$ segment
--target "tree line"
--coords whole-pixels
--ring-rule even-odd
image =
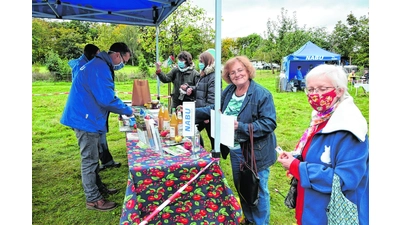
[[[260,35],[255,33],[245,37],[231,38],[225,38],[221,40],[221,63],[236,55],[246,55],[249,59],[281,64],[282,58],[292,53],[309,41],[311,41],[325,50],[340,54],[344,64],[347,63],[365,67],[369,67],[369,16],[363,16],[356,18],[351,12],[345,19],[345,23],[339,20],[330,34],[324,27],[317,27],[307,28],[306,25],[300,26],[297,22],[295,11],[290,17],[283,7],[276,20],[267,19],[265,30]],[[119,41],[125,42],[133,52],[133,57],[128,61],[132,65],[139,66],[144,74],[148,72],[148,67],[153,65],[156,60],[156,27],[136,26],[78,21],[66,21],[32,18],[32,64],[39,64],[48,66],[50,71],[56,71],[60,74],[68,74],[67,61],[80,56],[86,44],[91,43],[106,51],[112,43]],[[207,17],[204,9],[197,7],[187,0],[159,26],[159,58],[161,62],[171,55],[178,55],[180,51],[185,50],[191,53],[195,61],[202,51],[215,47],[215,34],[213,18]]]

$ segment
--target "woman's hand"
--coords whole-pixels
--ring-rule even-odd
[[[191,95],[192,94],[192,90],[194,89],[191,88],[187,88],[186,93],[188,94],[186,95]]]
[[[285,169],[288,170],[293,160],[295,160],[295,159],[292,154],[284,151],[284,152],[279,155],[277,161],[280,162]]]
[[[161,69],[161,62],[157,62],[155,63],[156,69],[157,70]]]

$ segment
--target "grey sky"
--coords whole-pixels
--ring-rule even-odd
[[[292,18],[295,11],[299,27],[306,25],[307,28],[316,27],[326,27],[328,32],[332,31],[338,21],[346,22],[347,17],[351,12],[358,18],[363,15],[368,16],[369,10],[369,0],[323,0],[321,1],[309,0],[226,0],[221,0],[222,8],[221,14],[223,21],[222,20],[221,34],[222,38],[229,37],[243,37],[253,33],[263,35],[263,32],[266,31],[266,24],[269,19],[276,21],[283,7],[287,11],[287,15]],[[206,10],[208,16],[214,18],[215,14],[215,0],[189,0],[195,5]]]

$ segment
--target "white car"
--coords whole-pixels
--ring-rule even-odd
[[[257,69],[263,69],[263,64],[260,62],[253,62],[253,66]]]
[[[270,69],[268,70],[272,69],[272,66],[275,70],[280,70],[280,66],[278,64],[274,63],[273,62],[271,67],[271,64],[269,63],[265,63],[264,65],[264,69]]]

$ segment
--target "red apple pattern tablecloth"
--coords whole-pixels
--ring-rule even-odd
[[[139,224],[169,198],[190,180],[203,168],[213,160],[208,152],[202,148],[200,152],[200,158],[195,160],[190,157],[190,153],[176,156],[165,154],[162,156],[150,149],[143,149],[136,145],[137,141],[132,141],[126,140],[129,171],[127,186],[120,221],[121,225]],[[176,225],[185,224],[214,224],[218,225],[233,224],[239,224],[239,220],[242,216],[240,205],[229,186],[225,177],[217,161],[215,161],[173,200],[151,219],[149,220],[148,224],[172,224]]]

